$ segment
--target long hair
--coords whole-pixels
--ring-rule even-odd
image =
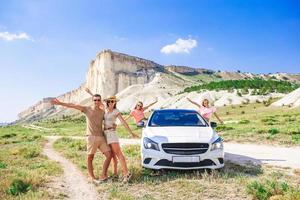
[[[203,105],[205,108],[204,102],[207,101],[208,103],[208,108],[209,106],[209,100],[207,99],[203,99],[202,103],[202,107]]]
[[[116,109],[117,108],[116,105],[117,107],[117,102],[115,100],[114,107],[112,108]],[[109,105],[108,101],[111,101],[109,100],[107,100],[106,103],[107,109],[109,106]]]
[[[143,108],[143,103],[140,101],[138,101],[134,108],[135,110],[136,108],[137,110],[138,104],[141,104]]]

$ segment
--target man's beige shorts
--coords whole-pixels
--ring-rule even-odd
[[[111,150],[107,143],[105,139],[106,138],[102,136],[98,136],[88,135],[86,139],[87,141],[87,153],[90,154],[95,154],[98,148],[102,153],[104,153]]]
[[[115,130],[106,130],[104,131],[107,143],[107,144],[118,143],[119,143],[119,139]]]

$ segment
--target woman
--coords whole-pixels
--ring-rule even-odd
[[[199,104],[195,102],[188,98],[186,99],[200,108],[199,112],[204,119],[209,123],[210,121],[210,119],[213,113],[215,116],[222,125],[223,123],[223,122],[219,117],[216,112],[216,108],[215,107],[211,107],[210,108],[208,99],[204,99],[202,102],[202,105]]]
[[[143,120],[147,120],[147,119],[144,114],[144,111],[158,102],[156,97],[156,100],[152,103],[144,107],[143,108],[143,103],[140,101],[136,104],[134,110],[132,110],[129,116],[125,119],[126,121],[131,117],[133,117],[137,126],[139,127],[143,127],[145,123],[144,122]]]
[[[116,107],[116,98],[117,97],[113,96],[106,99],[105,98],[107,108],[104,117],[104,132],[107,140],[107,144],[111,147],[113,154],[117,157],[121,164],[123,174],[124,178],[123,181],[126,182],[130,179],[131,175],[128,170],[125,158],[121,150],[119,142],[119,139],[116,133],[116,128],[115,126],[117,117],[119,119],[133,137],[137,137],[131,130],[119,111]],[[118,167],[115,161],[114,164],[114,169]]]

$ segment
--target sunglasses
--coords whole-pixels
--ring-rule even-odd
[[[136,106],[143,107],[143,105],[142,105],[138,105]]]
[[[115,101],[113,100],[108,100],[107,103],[115,103]]]
[[[102,100],[100,99],[95,99],[92,101],[96,102],[96,101],[100,102]]]

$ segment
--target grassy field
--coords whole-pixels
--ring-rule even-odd
[[[116,180],[97,186],[99,193],[109,199],[202,199],[271,199],[300,199],[300,174],[299,170],[291,173],[291,169],[275,168],[250,165],[242,166],[227,162],[224,169],[220,171],[180,171],[168,170],[155,172],[151,170],[143,169],[140,164],[140,151],[138,146],[129,146],[123,148],[133,175],[132,181],[125,185]],[[81,116],[76,118],[68,117],[37,122],[33,124],[47,129],[34,130],[18,125],[0,128],[0,199],[50,199],[54,197],[47,189],[47,184],[51,178],[60,174],[61,170],[57,164],[48,160],[41,154],[42,146],[45,141],[42,136],[47,135],[81,136],[85,135],[85,117]],[[227,123],[216,128],[225,141],[263,143],[289,145],[300,145],[300,109],[266,107],[261,103],[222,107],[218,109],[219,116]],[[77,165],[82,172],[87,175],[85,159],[86,153],[85,141],[62,138],[54,144],[56,149]],[[96,173],[100,173],[103,158],[98,154],[95,161]],[[130,137],[122,125],[117,130],[120,137],[126,138]],[[131,128],[140,135],[141,129],[136,128],[133,121],[129,121]]]
[[[218,110],[218,113],[226,124],[217,126],[217,130],[223,138],[227,141],[259,143],[279,144],[286,145],[300,145],[300,108],[291,109],[287,107],[281,108],[267,107],[261,103],[257,103],[255,104],[250,104],[233,106],[229,106],[223,107]],[[217,120],[213,119],[215,121]]]
[[[41,199],[50,199],[54,197],[47,191],[46,184],[50,181],[53,176],[57,176],[62,172],[60,167],[54,162],[48,160],[45,156],[41,155],[42,146],[45,141],[39,131],[29,130],[19,126],[11,126],[9,127],[0,127],[0,199]]]
[[[224,169],[220,171],[203,171],[199,170],[187,171],[178,171],[174,170],[154,171],[142,168],[140,164],[140,153],[139,146],[127,146],[123,148],[130,170],[133,174],[132,181],[128,184],[123,184],[118,180],[110,181],[97,186],[98,192],[107,199],[118,199],[122,200],[141,199],[149,200],[160,199],[240,199],[258,199],[265,200],[270,198],[291,200],[300,199],[300,174],[291,176],[288,169],[264,167],[251,165],[242,166],[227,162]],[[62,138],[54,143],[54,148],[77,165],[87,177],[85,159],[85,140],[75,140],[67,138]],[[96,159],[94,163],[96,174],[100,174],[103,158],[100,153],[96,155]]]
[[[218,113],[221,118],[227,124],[223,125],[219,125],[216,130],[218,131],[225,141],[244,142],[275,144],[288,145],[300,145],[300,108],[291,109],[287,107],[281,108],[267,107],[262,103],[253,103],[255,104],[250,104],[231,106],[222,107],[218,109]],[[35,123],[36,125],[48,128],[52,130],[45,130],[44,134],[55,134],[64,136],[68,136],[72,135],[77,136],[85,136],[85,119],[83,115],[82,117],[76,118],[65,117],[64,119],[43,121]],[[120,125],[117,130],[119,136],[123,138],[130,138],[130,136],[124,127]],[[141,135],[141,129],[136,127],[133,121],[129,119],[129,124],[133,131],[140,135]],[[214,117],[211,121],[217,121]]]

